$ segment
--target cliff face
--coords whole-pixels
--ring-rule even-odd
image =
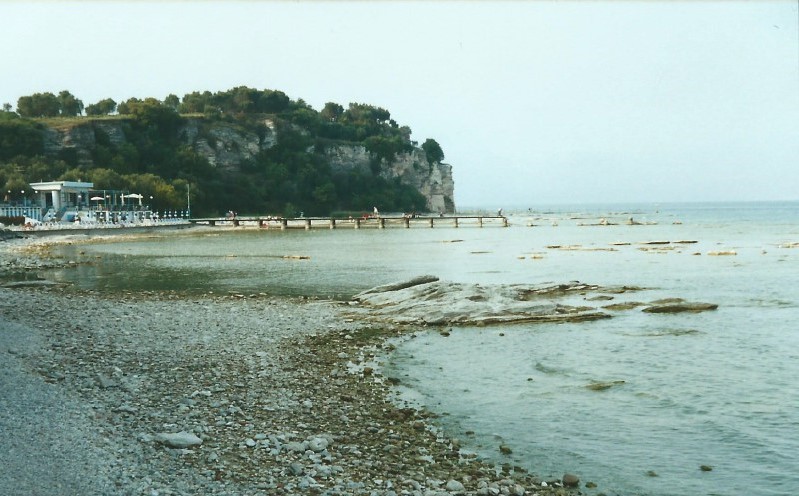
[[[431,164],[427,160],[425,152],[415,148],[412,152],[398,154],[391,162],[382,161],[379,165],[379,175],[387,179],[399,178],[401,183],[411,186],[421,193],[427,200],[427,210],[436,213],[453,213],[455,209],[454,200],[454,184],[451,165],[438,162]],[[366,173],[372,173],[372,157],[365,147],[357,145],[336,145],[327,149],[325,153],[329,160],[334,172],[338,170],[343,171],[356,169]]]
[[[242,165],[255,159],[258,153],[275,145],[278,139],[278,132],[273,121],[265,119],[259,133],[235,124],[217,121],[211,122],[196,118],[186,119],[178,130],[179,139],[214,166],[233,173],[239,171]],[[427,211],[438,213],[454,213],[454,185],[451,166],[443,163],[428,163],[425,152],[418,148],[410,152],[398,154],[391,162],[381,161],[377,168],[379,175],[389,180],[398,178],[401,183],[413,187],[427,199]],[[47,127],[44,132],[44,153],[51,156],[73,155],[80,166],[102,167],[106,164],[94,164],[92,152],[99,144],[105,143],[117,147],[128,143],[125,130],[128,125],[124,119],[116,120],[92,120],[76,125],[58,128]],[[372,175],[372,157],[365,147],[355,144],[328,145],[322,152],[329,161],[333,172],[356,169]]]
[[[206,158],[211,165],[236,172],[243,163],[254,159],[258,153],[271,147],[277,143],[277,136],[274,123],[268,119],[263,120],[265,131],[263,138],[252,131],[236,125],[224,122],[215,122],[209,125],[198,119],[187,119],[186,124],[178,131],[182,141],[193,147],[194,151]]]

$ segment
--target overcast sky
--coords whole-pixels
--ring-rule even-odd
[[[192,2],[0,2],[0,102],[15,105],[18,97],[39,92],[69,90],[88,105],[108,96],[116,100],[224,90],[240,85],[281,91],[320,110],[326,102],[373,104],[387,109],[398,123],[412,128],[414,140],[437,139],[454,170],[457,206],[532,206],[536,204],[659,201],[799,200],[799,43],[797,1],[478,1],[299,2],[214,1]]]

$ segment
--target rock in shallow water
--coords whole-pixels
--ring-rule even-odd
[[[683,303],[679,303],[655,305],[643,309],[643,312],[652,313],[674,313],[691,312],[695,313],[700,312],[714,310],[718,308],[718,304],[702,303],[695,303],[685,302]]]
[[[597,286],[588,285],[577,282],[553,285],[486,285],[443,282],[429,275],[406,282],[377,287],[356,295],[353,299],[361,305],[352,307],[357,311],[365,313],[368,318],[406,324],[449,325],[476,325],[505,324],[517,322],[570,322],[608,318],[609,315],[594,308],[569,304],[575,302],[568,301],[561,303],[556,300],[585,296],[588,292],[603,290]]]
[[[578,476],[573,474],[567,473],[562,477],[562,482],[565,487],[578,487],[580,480]]]

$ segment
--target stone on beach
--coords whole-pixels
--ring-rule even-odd
[[[537,478],[525,473],[499,473],[494,466],[462,454],[456,446],[428,427],[429,414],[409,408],[398,409],[387,402],[387,380],[373,355],[389,348],[367,320],[345,319],[351,305],[291,298],[240,298],[233,294],[183,297],[177,293],[125,293],[107,297],[91,292],[0,288],[0,292],[13,310],[0,317],[25,324],[28,334],[46,336],[37,354],[16,345],[17,354],[2,353],[7,359],[24,360],[49,382],[48,386],[78,399],[87,410],[75,410],[76,417],[91,423],[75,433],[88,438],[96,433],[110,466],[91,465],[114,490],[65,491],[70,494],[293,494],[316,492],[323,494],[528,494],[555,495],[564,488],[542,489]],[[512,292],[520,306],[541,304],[571,295],[578,302],[595,287],[573,283],[562,285],[515,288]],[[472,293],[467,305],[491,305],[493,287]],[[57,375],[63,379],[54,384],[48,378]],[[350,372],[349,362],[360,365]]]
[[[154,439],[162,444],[172,448],[183,449],[201,445],[203,441],[197,436],[191,433],[182,431],[177,433],[160,433],[156,435]]]
[[[460,482],[455,480],[450,480],[446,483],[445,487],[447,491],[454,492],[461,492],[465,490],[464,484]]]
[[[328,448],[329,442],[326,438],[322,437],[314,437],[308,441],[308,449],[318,453],[323,451]]]

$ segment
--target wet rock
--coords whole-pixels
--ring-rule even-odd
[[[714,310],[718,308],[718,304],[704,303],[698,303],[682,302],[684,303],[664,304],[651,306],[643,309],[643,312],[652,313],[682,313],[686,312],[695,313]]]
[[[430,275],[424,275],[405,281],[378,286],[365,291],[354,297],[357,299],[370,294],[390,292],[396,291],[430,283],[437,282],[440,278]]]
[[[625,381],[621,380],[616,381],[604,382],[598,382],[592,383],[584,387],[590,390],[595,391],[603,391],[612,388],[612,387],[625,384]]]
[[[605,295],[600,295],[592,297],[586,298],[586,301],[607,301],[612,300],[615,298],[613,296]]]
[[[606,318],[610,316],[592,307],[578,306],[556,301],[571,296],[585,296],[586,292],[600,290],[598,286],[575,282],[553,285],[482,285],[445,282],[427,276],[424,278],[375,288],[356,295],[353,299],[360,304],[352,307],[359,315],[370,319],[395,323],[446,326],[454,324],[465,325],[469,324],[480,325],[503,324],[519,322],[573,322]]]
[[[578,476],[570,473],[566,473],[562,478],[562,482],[565,487],[578,487],[580,480]]]
[[[604,306],[602,308],[613,311],[621,311],[630,310],[640,306],[644,306],[646,303],[638,302],[623,302],[621,303],[617,303]]]

